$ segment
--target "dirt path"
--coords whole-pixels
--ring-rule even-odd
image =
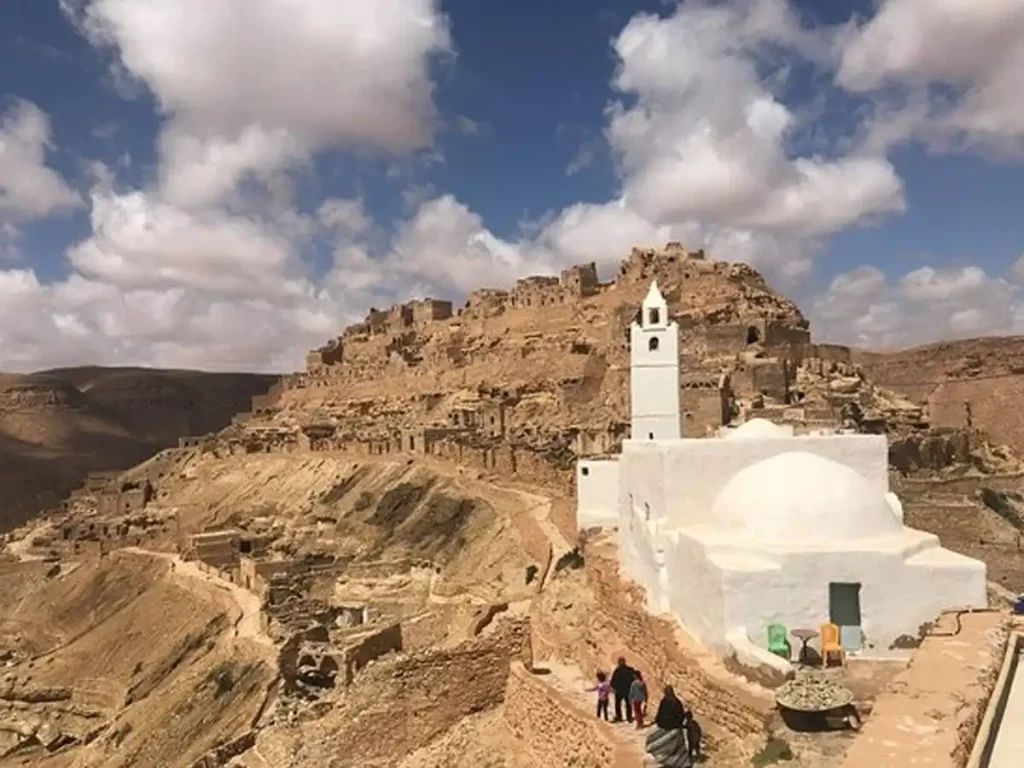
[[[990,693],[984,682],[1002,661],[1003,648],[993,640],[1003,619],[997,611],[963,614],[958,627],[954,615],[946,614],[941,617],[935,632],[924,639],[906,670],[896,677],[874,704],[873,711],[844,757],[843,768],[861,768],[865,766],[950,766],[952,756],[961,745],[958,724],[967,707],[976,706],[983,712]],[[1021,765],[1019,758],[1012,765]]]
[[[129,547],[119,551],[131,552],[163,560],[171,564],[171,574],[176,577],[189,589],[205,588],[209,591],[218,591],[227,596],[239,611],[239,616],[235,624],[235,638],[240,639],[247,639],[272,649],[276,647],[263,628],[262,621],[262,602],[257,595],[231,582],[202,569],[193,561],[184,561],[176,554],[157,552],[135,547]]]
[[[539,667],[549,670],[549,674],[536,675],[535,679],[542,682],[557,691],[578,710],[590,717],[595,717],[596,693],[586,691],[595,683],[584,678],[578,667],[551,661],[539,662]],[[650,731],[648,726],[639,730],[631,723],[606,723],[598,721],[600,726],[614,743],[620,746],[635,759],[635,766],[652,766],[656,764],[645,754],[645,740]],[[610,714],[614,718],[614,705],[612,701]],[[649,715],[653,720],[653,711]]]

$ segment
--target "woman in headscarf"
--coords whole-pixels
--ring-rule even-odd
[[[691,768],[692,764],[685,729],[685,708],[670,685],[666,685],[655,719],[655,728],[646,740],[646,750],[663,768]]]

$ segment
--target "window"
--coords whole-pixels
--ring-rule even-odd
[[[581,470],[581,474],[585,477],[589,476],[589,468],[584,466]]]
[[[648,503],[644,503],[645,520],[647,521],[651,520],[650,519],[650,508]]]
[[[656,337],[651,337],[648,344],[649,351],[657,351],[659,347],[659,339]]]
[[[649,434],[649,439],[652,440],[654,439],[654,434],[655,433],[651,432]]]
[[[760,334],[757,328],[753,326],[749,326],[747,333],[747,344],[754,344],[760,342],[761,339]]]
[[[658,308],[650,308],[648,314],[648,322],[652,325],[656,325],[660,323],[660,312]]]

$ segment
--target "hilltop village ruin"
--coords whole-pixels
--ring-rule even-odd
[[[657,615],[673,599],[633,549],[663,543],[659,520],[669,514],[651,498],[651,518],[631,507],[655,535],[632,531],[620,508],[636,477],[606,472],[634,439],[655,435],[668,422],[662,410],[638,413],[634,405],[636,334],[654,281],[658,287],[659,357],[670,371],[664,401],[675,401],[671,437],[718,444],[722,435],[777,430],[798,443],[827,434],[868,446],[874,492],[905,494],[906,523],[946,538],[952,509],[982,513],[962,500],[980,487],[1013,488],[1024,476],[1018,459],[966,423],[960,428],[932,428],[925,409],[871,384],[846,347],[812,342],[808,322],[793,303],[771,290],[757,271],[672,244],[633,250],[612,280],[602,282],[593,263],[519,281],[510,290],[475,290],[463,305],[426,298],[375,311],[306,357],[305,371],[284,377],[221,432],[189,437],[127,472],[95,473],[57,509],[8,539],[0,574],[73,581],[161,564],[164,579],[205,595],[206,602],[235,601],[235,624],[215,615],[173,651],[201,667],[198,648],[223,655],[201,683],[223,697],[223,664],[247,662],[229,681],[252,676],[245,721],[189,741],[189,766],[319,766],[338,755],[358,755],[358,766],[479,764],[481,756],[467,751],[486,734],[503,733],[496,751],[512,756],[528,744],[532,763],[501,762],[510,768],[544,765],[639,765],[636,735],[617,735],[594,722],[584,685],[614,647],[638,656],[654,687],[672,681],[704,722],[715,764],[744,766],[776,731],[764,655],[696,632],[689,646]],[[88,677],[39,700],[40,653],[0,625],[12,671],[0,691],[0,757],[7,732],[16,751],[150,749],[141,728],[131,737],[122,724],[155,686],[168,665],[140,661],[124,679]],[[1005,616],[980,614],[978,634],[995,638],[971,674],[989,674],[1006,644]],[[967,709],[979,720],[991,686],[949,696],[949,718]],[[903,637],[906,621],[879,634],[886,649],[905,659],[924,636]],[[962,595],[942,595],[975,606],[984,603],[984,567],[970,566]],[[819,742],[808,740],[799,768],[838,764]],[[970,555],[975,529],[956,516],[955,550]],[[986,560],[991,579],[1012,579],[1019,566]],[[98,688],[105,692],[101,704],[66,706]],[[435,762],[398,762],[424,749]],[[446,707],[428,705],[435,690],[445,690]],[[953,728],[959,747],[974,737]]]

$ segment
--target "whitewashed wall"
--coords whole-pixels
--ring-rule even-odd
[[[882,495],[888,492],[888,446],[886,437],[881,435],[837,435],[833,436],[803,436],[742,440],[704,439],[683,439],[671,441],[624,441],[620,459],[621,473],[620,485],[626,493],[651,496],[652,515],[666,515],[670,527],[690,525],[705,522],[718,493],[737,472],[757,462],[787,451],[805,451],[839,462],[858,472],[867,481],[872,492]],[[660,469],[661,477],[654,478],[655,467]]]
[[[743,627],[752,641],[763,646],[767,643],[767,624],[781,622],[790,630],[801,627],[816,628],[829,619],[829,582],[861,583],[860,599],[863,631],[867,648],[884,654],[899,635],[917,636],[920,625],[927,621],[934,621],[944,609],[964,607],[984,607],[986,601],[984,564],[935,547],[907,560],[899,550],[822,551],[785,554],[778,562],[778,567],[770,567],[770,560],[753,557],[747,565],[739,561],[723,572],[724,625],[700,638],[710,645],[720,647],[725,644],[728,632]],[[679,619],[689,626],[689,618],[679,613]]]
[[[617,459],[605,459],[603,460],[582,460],[577,463],[576,476],[577,502],[577,530],[598,526],[605,528],[619,526],[619,463]]]

